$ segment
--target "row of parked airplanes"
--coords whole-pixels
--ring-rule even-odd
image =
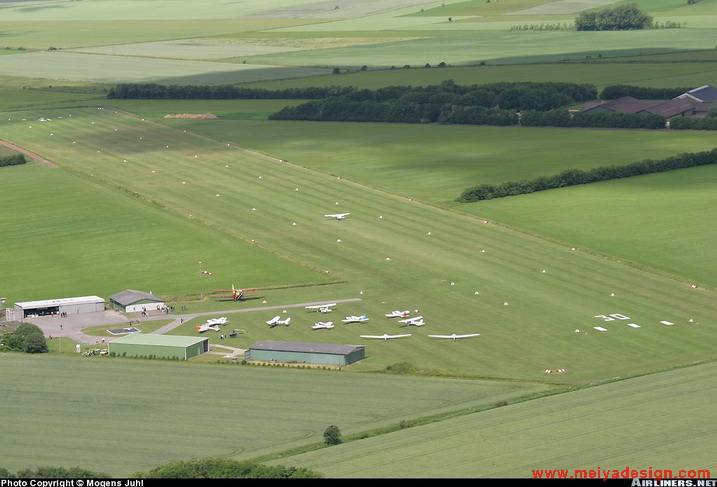
[[[389,319],[398,318],[403,318],[397,321],[404,326],[412,326],[421,327],[425,325],[425,319],[421,316],[409,317],[411,311],[405,310],[394,310],[384,316]],[[196,330],[201,333],[211,330],[215,331],[219,331],[221,326],[227,324],[228,321],[226,317],[209,319],[205,324],[196,326]],[[325,304],[306,306],[305,310],[322,313],[330,313],[337,304],[334,302]],[[287,317],[282,319],[280,315],[276,315],[265,323],[272,328],[279,326],[290,326],[291,321],[291,317]],[[480,336],[478,333],[468,334],[453,334],[447,335],[427,335],[431,338],[446,339],[454,340],[470,338]],[[360,335],[361,338],[370,339],[378,339],[387,340],[410,337],[412,334],[400,334],[396,335],[385,334],[381,335]],[[341,321],[345,324],[363,323],[369,321],[368,315],[351,315],[346,317]],[[312,330],[318,330],[333,329],[335,324],[331,321],[320,321],[311,326]]]

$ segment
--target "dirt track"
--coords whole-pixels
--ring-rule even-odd
[[[58,167],[58,165],[51,161],[44,158],[38,154],[23,148],[12,143],[4,140],[0,140],[0,146],[2,146],[12,150],[24,154],[28,158],[34,161],[49,167]]]

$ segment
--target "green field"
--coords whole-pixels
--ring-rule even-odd
[[[476,214],[484,215],[527,230],[592,248],[607,254],[688,278],[701,285],[717,288],[717,249],[713,243],[717,235],[715,227],[706,223],[715,219],[717,167],[703,167],[684,170],[539,193],[526,198],[522,196],[465,205],[460,209]]]
[[[373,321],[359,327],[343,326],[326,334],[318,334],[301,324],[287,330],[269,330],[258,318],[255,339],[288,337],[300,339],[356,343],[359,334],[378,334],[402,330],[381,316],[392,309],[419,308],[429,324],[404,341],[373,343],[372,357],[357,368],[373,371],[402,360],[444,373],[581,383],[651,371],[686,363],[685,352],[699,360],[715,357],[711,345],[716,302],[712,291],[690,289],[686,282],[674,281],[560,244],[553,244],[480,219],[433,207],[242,149],[111,110],[79,109],[56,112],[45,110],[41,115],[52,118],[51,128],[29,129],[28,122],[3,120],[2,129],[6,137],[26,147],[37,149],[61,166],[103,184],[135,194],[139,200],[158,205],[191,224],[202,223],[212,232],[245,241],[323,272],[328,279],[349,281],[339,289],[310,288],[284,293],[276,304],[361,296],[361,305],[344,305],[336,313],[339,318],[353,312],[369,313]],[[42,268],[46,259],[17,246],[7,257],[26,259],[27,265],[14,269],[13,282],[28,282],[28,269]],[[627,328],[622,321],[611,324],[608,334],[592,330],[603,322],[594,315],[622,313],[643,326],[638,330]],[[463,342],[436,342],[426,334],[480,332],[480,338]],[[284,281],[297,270],[286,266],[260,271],[272,279]],[[324,219],[324,213],[349,210],[351,219],[341,222]],[[545,377],[545,367],[569,367],[569,375]],[[122,275],[122,288],[135,286]],[[95,252],[107,251],[107,245],[94,245]],[[14,225],[21,225],[23,214],[17,215]],[[664,320],[675,322],[676,326],[659,325]]]
[[[451,205],[464,189],[478,184],[503,182],[556,174],[568,168],[585,169],[607,165],[622,165],[650,158],[662,158],[683,152],[709,150],[717,145],[712,133],[695,131],[665,131],[468,126],[327,122],[302,122],[254,120],[254,104],[247,105],[248,120],[237,117],[231,103],[225,103],[229,117],[214,121],[171,121],[172,125],[200,134],[259,150],[325,173],[341,176],[371,187],[440,204]],[[202,112],[203,102],[195,102],[193,112]],[[180,107],[189,108],[185,102]]]
[[[666,87],[683,86],[701,86],[708,83],[717,84],[717,64],[710,62],[691,62],[667,64],[662,62],[631,64],[602,62],[591,64],[581,64],[497,65],[466,67],[429,68],[416,67],[409,69],[382,70],[312,77],[289,81],[274,81],[262,83],[262,87],[271,88],[322,86],[357,86],[363,88],[373,89],[385,86],[404,85],[425,85],[438,84],[445,80],[453,80],[459,84],[483,84],[504,81],[543,81],[589,83],[600,87],[613,84],[630,84],[644,86]]]
[[[281,464],[294,464],[317,470],[329,477],[532,477],[532,469],[565,469],[580,468],[623,469],[627,466],[638,469],[646,467],[676,469],[713,468],[714,452],[711,446],[717,437],[717,430],[711,420],[714,402],[717,397],[717,364],[706,364],[521,403],[316,451],[276,461]]]
[[[195,293],[242,282],[253,282],[259,285],[296,284],[303,282],[321,282],[324,278],[319,274],[299,267],[261,251],[223,233],[163,211],[155,205],[139,201],[120,189],[92,182],[90,176],[78,177],[64,171],[34,164],[0,169],[3,185],[13,191],[0,191],[0,206],[16,210],[0,213],[0,227],[3,231],[3,251],[0,255],[0,265],[4,268],[3,295],[8,301],[40,299],[78,295],[108,295],[127,288],[146,289],[169,295]],[[203,261],[215,272],[210,281],[200,275],[198,261]],[[92,172],[94,157],[90,157],[87,168]],[[161,185],[161,176],[149,177]]]
[[[210,456],[249,456],[279,448],[320,440],[322,431],[330,424],[338,424],[345,434],[397,423],[402,420],[464,408],[487,406],[498,400],[508,400],[546,390],[545,386],[485,381],[444,380],[381,375],[352,374],[349,381],[345,373],[184,364],[154,361],[46,356],[3,353],[0,357],[0,369],[3,379],[3,399],[0,403],[4,441],[0,446],[4,467],[14,470],[41,465],[77,465],[97,471],[123,476],[170,461]]]

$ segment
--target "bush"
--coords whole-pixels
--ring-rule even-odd
[[[12,154],[6,156],[0,157],[0,167],[8,166],[21,165],[27,162],[24,154]]]
[[[44,353],[48,351],[47,345],[42,331],[35,325],[27,323],[23,323],[12,333],[2,336],[2,344],[11,350],[29,353]]]
[[[670,120],[670,128],[677,130],[685,129],[698,130],[717,130],[717,118],[710,117],[704,118],[677,117]]]
[[[399,362],[387,366],[384,370],[386,373],[397,374],[413,374],[417,371],[416,366],[409,362]]]
[[[187,461],[172,462],[158,467],[146,473],[137,473],[133,477],[156,478],[180,478],[184,479],[205,478],[319,478],[319,474],[304,468],[277,466],[270,466],[249,462],[242,462],[220,458],[207,458]]]
[[[600,98],[604,100],[612,100],[628,96],[639,99],[672,99],[690,90],[692,88],[656,88],[625,85],[611,85],[604,88],[600,94]]]
[[[598,10],[585,11],[579,14],[575,21],[576,30],[581,31],[605,31],[636,30],[645,29],[651,27],[653,18],[640,10],[636,4],[632,3],[630,4],[620,4],[613,7],[608,7]]]
[[[704,165],[717,164],[717,148],[710,151],[691,153],[686,153],[659,160],[647,160],[621,166],[605,166],[587,170],[568,169],[556,175],[545,177],[541,177],[528,181],[515,181],[494,185],[486,184],[470,188],[463,192],[458,201],[465,203],[516,195],[576,185],[661,172]]]
[[[341,444],[343,442],[340,431],[338,427],[339,426],[331,425],[327,427],[323,434],[325,444],[329,446]]]
[[[99,473],[77,467],[73,467],[69,468],[61,467],[42,466],[35,469],[26,469],[17,472],[17,478],[59,478],[63,479],[78,478],[109,478],[108,474]]]

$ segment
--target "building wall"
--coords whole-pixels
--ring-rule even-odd
[[[90,303],[86,304],[77,304],[61,306],[59,308],[59,312],[64,312],[68,314],[73,314],[86,313],[99,312],[104,311],[104,303]]]
[[[347,364],[344,355],[321,354],[298,352],[272,351],[264,350],[256,350],[252,349],[250,352],[250,360],[259,361],[271,361],[293,363],[304,363],[343,366]]]
[[[186,354],[187,358],[191,358],[199,355],[207,351],[208,351],[208,339],[205,340],[196,344],[190,346],[186,348]]]
[[[186,351],[185,347],[170,346],[162,345],[148,345],[117,343],[110,342],[109,347],[110,353],[114,353],[121,356],[125,354],[130,357],[144,357],[153,355],[162,358],[175,358],[184,360]]]
[[[345,359],[346,360],[346,364],[350,364],[361,360],[365,358],[365,348],[360,348],[356,350],[347,355]]]
[[[162,302],[159,303],[155,302],[149,302],[147,303],[141,303],[137,304],[129,305],[123,310],[128,313],[137,313],[142,312],[144,308],[149,312],[153,311],[157,311],[158,306],[160,309],[166,305]]]

